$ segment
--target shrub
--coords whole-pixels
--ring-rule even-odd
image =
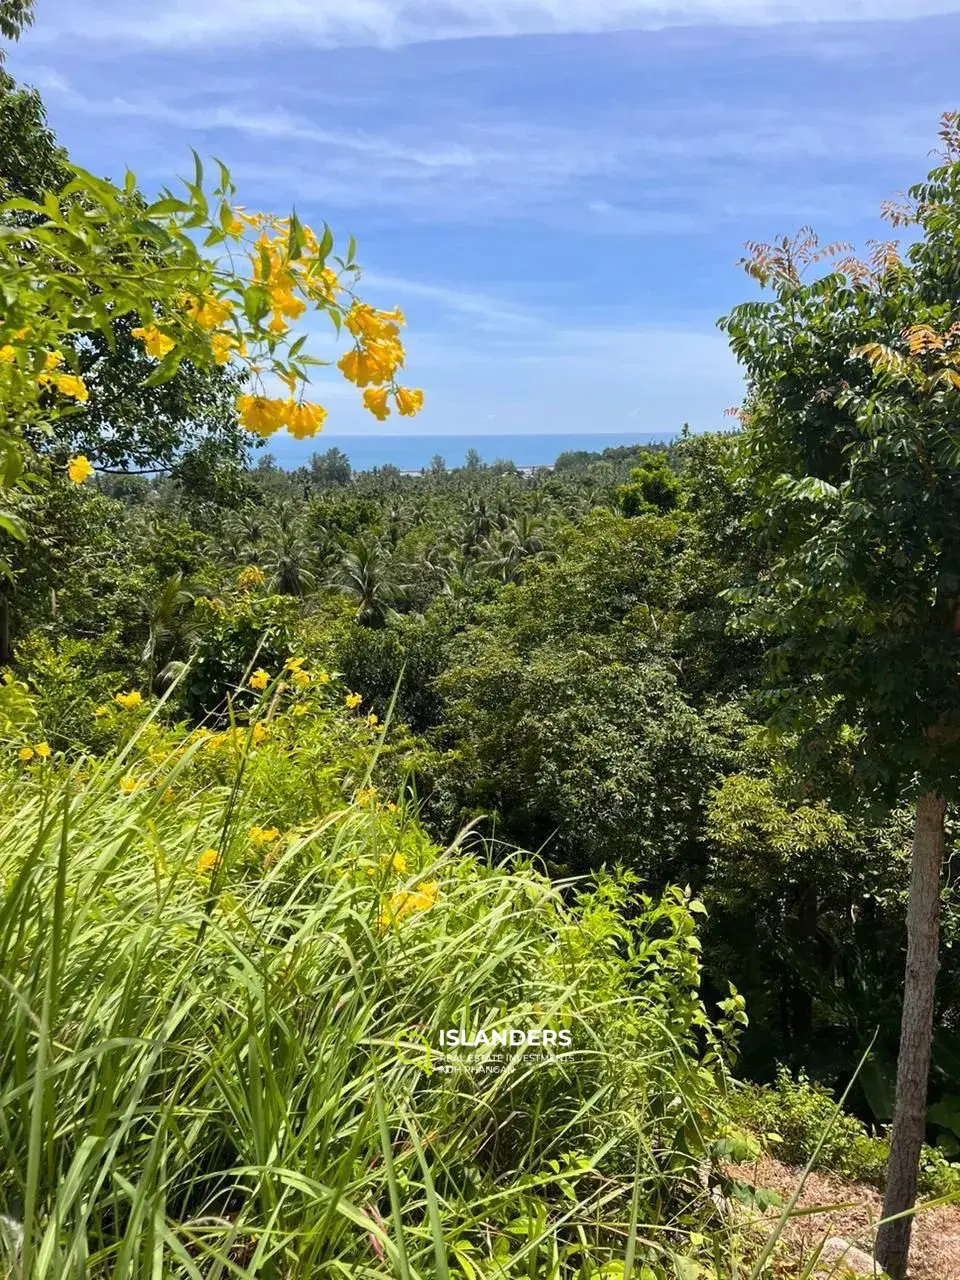
[[[774,1153],[787,1164],[804,1165],[809,1161],[822,1137],[827,1134],[813,1167],[883,1189],[889,1148],[885,1138],[872,1132],[856,1117],[836,1109],[836,1100],[828,1089],[811,1081],[802,1070],[793,1076],[787,1067],[779,1066],[773,1087],[745,1087],[733,1095],[731,1109],[735,1117],[774,1144]],[[925,1145],[921,1157],[920,1192],[934,1197],[960,1192],[960,1165],[951,1164],[940,1150]]]

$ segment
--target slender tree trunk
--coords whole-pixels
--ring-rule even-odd
[[[887,1218],[913,1208],[917,1195],[919,1155],[925,1132],[926,1103],[933,1028],[934,995],[938,958],[940,877],[943,857],[946,800],[930,791],[918,799],[912,852],[907,924],[907,953],[894,1114],[882,1217]],[[909,1215],[879,1227],[875,1251],[878,1263],[895,1280],[905,1280],[913,1216]]]

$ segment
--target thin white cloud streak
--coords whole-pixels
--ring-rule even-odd
[[[783,23],[869,22],[938,16],[958,12],[958,0],[787,0],[432,0],[273,0],[267,9],[262,0],[170,0],[162,6],[131,5],[128,0],[89,0],[81,6],[71,0],[49,1],[44,23],[34,40],[62,36],[99,41],[122,41],[163,47],[214,41],[223,45],[260,45],[270,40],[306,40],[319,46],[364,45],[387,47],[434,40],[476,37],[605,32],[703,24],[764,25]]]
[[[139,138],[155,167],[159,157],[179,154],[178,130],[195,143],[198,133],[236,138],[232,168],[240,184],[268,191],[271,199],[349,208],[392,209],[422,221],[476,224],[508,217],[613,236],[680,235],[740,218],[776,198],[776,167],[802,161],[859,166],[870,160],[926,159],[940,107],[913,103],[897,111],[816,108],[803,111],[707,104],[697,109],[677,107],[619,107],[584,112],[580,125],[560,125],[546,120],[513,118],[484,105],[443,112],[432,108],[428,93],[412,118],[392,122],[386,131],[328,127],[283,106],[251,108],[249,98],[185,97],[182,85],[172,87],[165,98],[127,91],[112,97],[91,96],[69,85],[58,72],[39,67],[25,73],[72,112],[112,123],[141,122],[123,131],[128,143]],[[847,218],[859,201],[855,182],[812,189],[802,216]],[[797,192],[784,193],[784,213],[797,205]],[[863,200],[861,216],[873,216],[875,200]],[[283,157],[279,163],[263,159],[272,153]]]

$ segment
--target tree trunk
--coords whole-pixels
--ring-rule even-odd
[[[927,792],[917,802],[907,917],[907,952],[894,1115],[882,1217],[887,1218],[913,1208],[916,1199],[920,1150],[925,1132],[926,1104],[933,1026],[934,994],[938,957],[940,877],[943,857],[946,801],[934,792]],[[913,1216],[909,1215],[879,1227],[875,1251],[878,1263],[895,1280],[905,1280]]]

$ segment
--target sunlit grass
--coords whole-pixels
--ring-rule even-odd
[[[284,829],[256,824],[243,767],[224,785],[197,784],[194,769],[204,739],[178,743],[146,768],[134,738],[121,753],[98,760],[44,763],[5,783],[0,796],[0,862],[5,888],[0,918],[0,1143],[0,1212],[24,1226],[21,1266],[29,1277],[222,1277],[585,1275],[602,1262],[671,1257],[713,1207],[696,1175],[716,1126],[722,1070],[695,991],[698,969],[693,920],[679,891],[624,925],[614,881],[574,905],[570,886],[552,885],[521,860],[504,867],[430,844],[403,806],[385,805],[368,785],[328,812]],[[438,1047],[442,1027],[569,1028],[573,1044],[538,1062],[514,1048],[499,1075],[466,1072]],[[258,751],[256,797],[269,794],[270,773],[300,768],[277,736]]]

